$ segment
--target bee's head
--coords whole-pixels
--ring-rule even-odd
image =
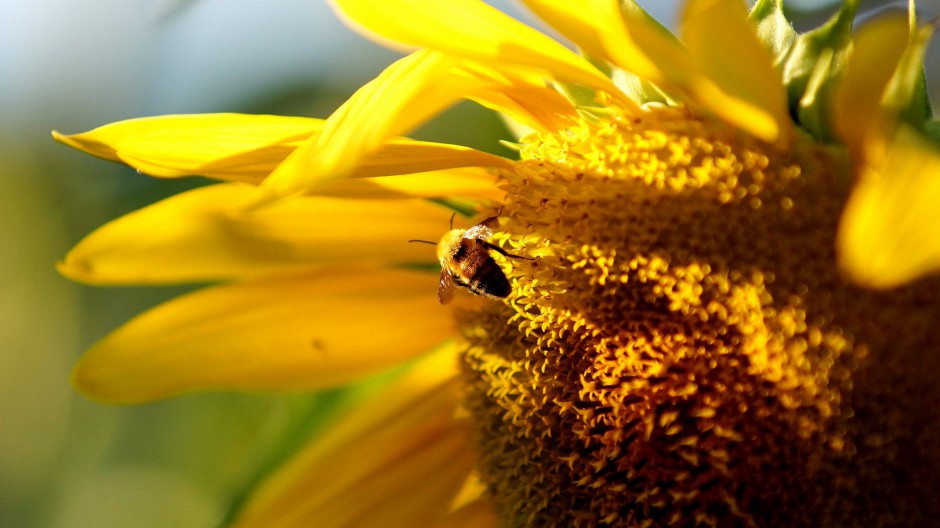
[[[445,261],[449,260],[457,249],[463,234],[466,230],[462,229],[454,229],[453,226],[454,219],[457,213],[455,211],[450,220],[449,227],[449,231],[443,235],[439,242],[434,242],[425,240],[415,239],[409,240],[410,243],[421,243],[435,245],[437,246],[437,256],[442,265]]]
[[[444,262],[450,260],[458,248],[463,234],[466,231],[462,229],[451,229],[441,237],[440,241],[437,244],[437,256],[439,261]]]

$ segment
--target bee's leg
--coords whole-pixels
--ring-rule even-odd
[[[478,225],[482,225],[486,227],[491,228],[498,226],[498,219],[502,211],[504,206],[500,206],[499,210],[495,216],[489,217],[481,221]]]
[[[534,257],[527,257],[522,255],[518,255],[509,253],[500,247],[484,240],[480,240],[487,248],[495,251],[508,258],[515,258],[527,260],[534,260]]]

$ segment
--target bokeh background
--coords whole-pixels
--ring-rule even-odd
[[[357,399],[356,389],[318,394],[196,394],[136,407],[115,407],[92,402],[75,393],[68,384],[70,368],[85,348],[136,313],[187,290],[183,288],[92,288],[70,283],[57,275],[53,266],[79,238],[110,219],[205,181],[157,181],[53,143],[49,131],[78,132],[120,119],[171,113],[232,112],[271,113],[323,117],[399,55],[369,43],[342,26],[322,0],[33,0],[0,5],[0,528],[211,527],[223,524],[240,500],[265,473]],[[495,116],[471,104],[462,104],[413,135],[420,138],[459,143],[498,152],[498,140],[510,137]],[[831,13],[833,2],[791,1],[787,5],[801,9],[799,23],[807,28]],[[674,27],[676,1],[640,1],[661,22]],[[933,100],[938,101],[940,51],[935,43],[927,60]],[[917,2],[929,18],[940,12],[940,0]],[[533,23],[523,12],[504,2],[490,2]],[[866,10],[887,2],[868,2]]]

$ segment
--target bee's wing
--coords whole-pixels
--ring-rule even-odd
[[[438,295],[439,302],[443,305],[451,302],[454,298],[456,291],[453,275],[447,270],[443,269],[441,272],[439,284]]]
[[[468,239],[489,239],[492,235],[492,230],[487,226],[482,223],[466,229],[463,234],[461,238]]]

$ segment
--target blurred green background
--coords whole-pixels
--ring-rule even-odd
[[[116,120],[149,115],[224,111],[324,116],[398,55],[367,42],[342,26],[321,0],[312,0],[136,0],[35,0],[5,3],[0,12],[0,278],[0,527],[210,527],[220,525],[253,483],[356,397],[342,390],[319,395],[197,394],[137,407],[113,407],[89,401],[74,393],[67,382],[71,366],[85,348],[136,313],[187,290],[183,288],[92,288],[70,283],[57,275],[53,266],[81,237],[110,219],[205,181],[159,181],[73,151],[52,141],[49,131],[79,132]],[[464,103],[414,135],[496,151],[506,132],[495,115]],[[641,2],[667,25],[673,25],[674,2]],[[935,102],[938,52],[935,44],[929,60]],[[918,3],[934,17],[940,0]],[[823,12],[809,11],[804,20],[820,20]],[[820,2],[791,2],[814,10]]]

